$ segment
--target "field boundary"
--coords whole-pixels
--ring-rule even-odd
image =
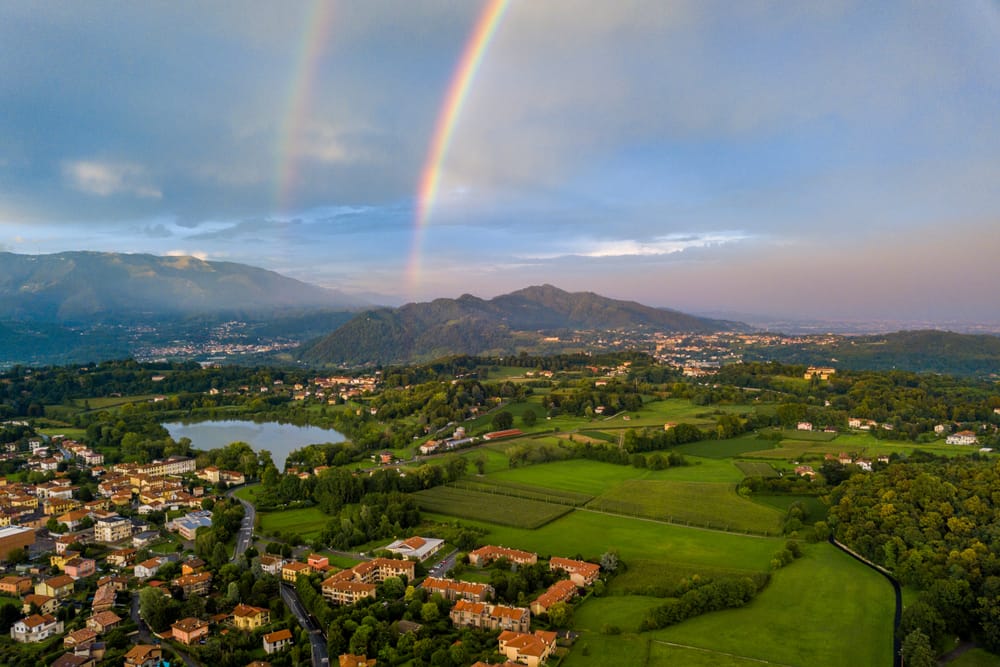
[[[770,665],[774,665],[777,667],[796,667],[794,666],[762,659],[709,649],[702,647],[671,642],[663,640],[651,639],[650,642],[673,647],[698,651],[711,654],[727,656],[728,657]]]
[[[642,521],[712,532],[744,537],[750,537],[764,539],[772,539],[781,536],[777,533],[763,533],[751,531],[743,531],[729,530],[721,528],[716,528],[683,521],[676,521],[653,518],[644,516],[603,510],[585,506],[585,507],[574,508],[578,511],[583,511],[612,516],[617,516]]]

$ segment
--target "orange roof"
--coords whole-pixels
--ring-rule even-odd
[[[263,639],[266,643],[275,643],[279,641],[288,640],[292,640],[292,632],[288,629],[283,629],[264,635]]]

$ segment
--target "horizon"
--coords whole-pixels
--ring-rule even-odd
[[[470,292],[484,299],[542,283],[692,313],[759,313],[761,319],[995,324],[1000,319],[993,293],[1000,280],[996,176],[1000,171],[1000,86],[1000,6],[986,2],[919,7],[901,3],[807,7],[713,3],[529,3],[501,0],[464,4],[433,2],[416,5],[312,1],[289,9],[261,3],[196,8],[157,6],[7,4],[0,11],[0,41],[16,56],[4,60],[0,99],[9,112],[0,119],[0,251],[39,255],[74,250],[192,256],[259,266],[315,285],[418,302]]]

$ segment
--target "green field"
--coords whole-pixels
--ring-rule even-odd
[[[755,435],[746,435],[742,437],[722,440],[706,440],[677,446],[676,450],[682,454],[721,459],[736,457],[749,452],[757,451],[774,443],[760,438]]]
[[[318,537],[323,528],[330,522],[331,517],[323,513],[318,508],[304,508],[306,509],[283,510],[278,512],[258,513],[262,533],[269,534],[279,530],[282,534],[296,533],[306,540],[311,540]]]
[[[1000,656],[990,653],[984,649],[976,648],[964,653],[954,660],[948,663],[951,667],[1000,667]]]
[[[752,477],[774,478],[779,476],[776,470],[769,463],[754,461],[739,461],[734,464],[747,476]]]
[[[511,496],[559,504],[575,506],[581,506],[592,500],[594,496],[568,491],[541,487],[504,480],[479,478],[462,480],[451,484],[450,486],[485,493],[504,496]]]
[[[584,667],[626,663],[608,661],[618,646],[635,657],[626,664],[638,667],[668,665],[743,665],[767,663],[789,666],[889,665],[892,659],[892,623],[894,599],[889,584],[881,576],[827,544],[811,545],[802,559],[774,573],[770,585],[746,608],[706,614],[666,629],[639,634],[635,631],[647,611],[662,601],[657,599],[635,596],[612,596],[588,599],[577,611],[574,622],[581,634],[578,644],[587,643],[589,656],[575,649],[564,663],[565,667]],[[605,625],[617,625],[625,634],[613,637],[600,634]],[[647,653],[634,649],[645,640],[649,642]]]
[[[782,513],[774,509],[738,496],[731,484],[671,481],[629,480],[612,490],[605,493],[587,505],[588,508],[628,515],[731,531],[767,534],[777,534]]]
[[[460,518],[491,522],[514,527],[531,529],[540,527],[572,510],[572,505],[553,503],[505,495],[501,496],[491,493],[444,486],[440,486],[411,494],[421,510],[450,515]]]
[[[460,521],[489,531],[483,542],[525,549],[541,554],[572,555],[578,554],[587,558],[596,558],[606,551],[615,549],[626,563],[633,559],[660,562],[665,569],[678,566],[687,569],[700,567],[763,571],[769,570],[772,555],[782,547],[784,541],[779,539],[748,536],[677,526],[654,521],[609,515],[585,510],[576,510],[534,531],[479,521]],[[429,514],[424,518],[445,523],[454,523],[452,516]]]
[[[755,494],[750,498],[754,502],[761,503],[777,509],[784,513],[796,502],[800,502],[807,512],[807,520],[803,523],[813,523],[821,520],[825,520],[829,509],[828,505],[818,496],[808,495],[780,494],[771,495],[763,494]]]

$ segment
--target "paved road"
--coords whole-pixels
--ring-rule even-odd
[[[444,577],[446,573],[454,567],[458,550],[453,550],[440,561],[427,570],[430,577],[440,578]]]
[[[235,561],[245,552],[252,542],[256,511],[254,505],[249,502],[237,497],[237,500],[243,505],[245,512],[244,518],[241,521],[241,526],[238,532],[232,560]],[[234,491],[227,491],[227,496],[234,497]]]
[[[160,640],[152,635],[149,628],[139,613],[139,597],[138,592],[133,592],[131,598],[130,615],[132,619],[136,624],[138,628],[138,638],[140,643],[149,644],[161,644]],[[202,667],[200,663],[195,660],[190,656],[172,647],[164,647],[165,657],[172,651],[178,655],[188,667]]]
[[[309,634],[312,652],[312,663],[314,667],[326,667],[330,664],[325,637],[312,617],[305,608],[293,587],[285,583],[280,583],[280,593],[283,600],[296,617],[302,627],[306,629]]]

